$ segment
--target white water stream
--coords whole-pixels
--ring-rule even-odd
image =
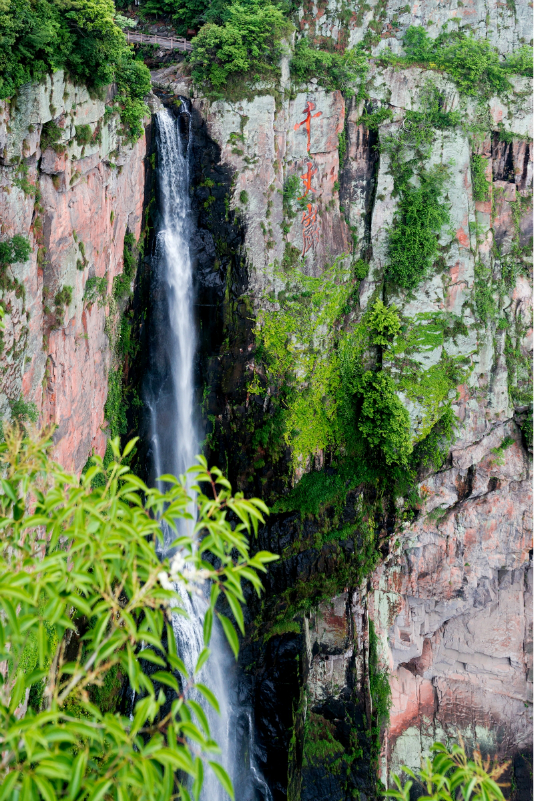
[[[194,463],[199,447],[194,388],[194,363],[196,344],[194,309],[193,267],[189,246],[192,223],[189,193],[189,169],[191,142],[190,118],[183,101],[181,119],[187,119],[189,127],[185,137],[181,137],[178,119],[167,109],[158,113],[156,119],[156,136],[158,156],[159,222],[154,261],[153,309],[154,313],[154,346],[151,350],[150,379],[146,400],[150,410],[150,445],[153,477],[168,473],[179,475]],[[237,800],[271,799],[268,787],[256,768],[254,756],[254,725],[252,711],[239,705],[237,698],[237,673],[234,659],[220,629],[214,625],[210,658],[203,671],[202,680],[213,690],[220,704],[221,716],[208,710],[212,735],[222,749],[222,761],[233,781]],[[202,647],[202,599],[191,600],[186,592],[181,592],[188,619],[178,615],[173,622],[178,650],[188,669],[192,672]],[[202,800],[219,800],[228,799],[210,770],[205,777]]]

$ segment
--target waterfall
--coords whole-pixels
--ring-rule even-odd
[[[190,180],[191,122],[186,103],[182,101],[181,121],[187,120],[187,130],[182,138],[179,121],[167,108],[156,115],[157,175],[160,214],[153,261],[152,318],[149,367],[145,396],[150,415],[149,451],[153,480],[165,473],[182,474],[192,465],[199,450],[199,440],[194,388],[194,364],[196,341],[194,310],[193,266],[190,250],[192,224],[189,192]],[[214,625],[209,661],[202,671],[202,679],[215,693],[220,705],[220,716],[207,709],[213,736],[222,749],[222,761],[233,782],[237,799],[271,799],[268,787],[257,769],[254,753],[254,729],[252,709],[239,704],[236,663],[220,628]],[[203,600],[190,598],[184,590],[179,588],[189,618],[175,616],[173,625],[178,651],[189,671],[193,670],[202,647]],[[227,798],[212,772],[208,771],[205,778],[202,799],[207,800],[222,800]],[[167,547],[173,538],[169,532]]]

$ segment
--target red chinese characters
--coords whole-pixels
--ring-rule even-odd
[[[316,204],[311,203],[307,203],[307,210],[302,213],[302,225],[303,245],[302,256],[315,249],[319,242],[320,235],[318,213],[318,208]],[[304,120],[294,125],[295,132],[304,125],[307,135],[307,151],[310,152],[311,146],[311,120],[318,117],[323,113],[320,111],[313,113],[316,107],[314,102],[308,100],[302,114],[305,114]],[[297,199],[300,200],[306,198],[310,193],[319,194],[317,190],[313,188],[312,183],[313,177],[317,174],[318,170],[314,165],[312,161],[306,161],[306,172],[300,177],[304,184],[304,194]]]
[[[307,162],[307,171],[304,175],[300,176],[304,183],[305,189],[303,196],[299,197],[298,200],[302,199],[307,196],[310,191],[316,193],[316,190],[311,187],[312,178],[317,172],[317,168],[314,168],[312,162]]]
[[[303,247],[302,256],[305,256],[308,251],[312,250],[318,245],[319,239],[319,225],[317,219],[317,207],[309,203],[307,205],[307,211],[303,212],[302,218],[303,230]]]
[[[307,134],[307,151],[310,152],[311,140],[311,119],[318,117],[323,113],[320,111],[312,115],[312,112],[315,108],[315,104],[311,101],[307,101],[306,105],[302,113],[306,115],[304,120],[294,125],[294,130],[298,130],[301,126],[305,126]]]

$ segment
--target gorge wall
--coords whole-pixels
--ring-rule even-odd
[[[183,61],[153,72],[154,90],[178,113],[178,96],[187,98],[193,115],[192,203],[198,226],[192,247],[196,266],[199,333],[198,394],[206,430],[205,449],[238,489],[265,498],[274,510],[257,544],[282,556],[266,576],[264,602],[249,601],[247,635],[241,651],[242,693],[255,708],[259,763],[276,799],[376,799],[378,774],[386,786],[403,763],[416,768],[434,740],[464,740],[501,759],[511,759],[509,798],[530,799],[532,735],[532,446],[528,443],[532,346],[532,123],[529,79],[512,76],[510,92],[497,96],[467,96],[447,74],[431,66],[390,65],[379,57],[385,49],[402,56],[406,27],[421,24],[435,37],[447,20],[492,43],[504,57],[530,39],[531,9],[527,4],[353,2],[305,3],[296,14],[297,30],[341,50],[367,40],[369,51],[361,81],[342,90],[329,88],[318,76],[298,85],[290,75],[290,42],[277,87],[260,87],[241,100],[209,100],[194,89]],[[121,145],[117,117],[58,72],[44,84],[25,87],[13,101],[1,104],[1,236],[25,235],[34,247],[29,261],[9,267],[10,285],[2,288],[5,327],[0,402],[5,420],[20,397],[36,404],[42,422],[55,422],[56,457],[66,466],[80,471],[92,450],[105,451],[104,411],[109,371],[115,366],[118,316],[112,281],[123,269],[124,234],[142,235],[146,140]],[[405,462],[393,476],[389,462],[369,476],[361,468],[375,451],[369,438],[353,446],[345,431],[363,426],[361,385],[368,371],[380,397],[394,396],[406,411],[415,462]],[[421,185],[445,208],[431,269],[410,287],[391,281],[391,236]],[[363,368],[352,386],[349,423],[341,384],[349,362]],[[379,302],[395,314],[376,329]],[[388,685],[393,698],[388,723],[384,714]],[[418,247],[406,239],[405,247],[416,263]],[[405,420],[392,400],[389,409]]]
[[[28,261],[7,267],[1,302],[5,311],[0,396],[0,417],[10,419],[13,406],[23,396],[27,404],[34,404],[41,424],[56,424],[54,437],[56,458],[67,468],[80,472],[93,450],[103,455],[106,445],[104,406],[108,393],[108,375],[114,359],[112,335],[117,321],[117,308],[112,292],[114,278],[122,272],[124,239],[127,229],[138,241],[141,231],[145,176],[144,158],[146,146],[143,138],[131,147],[122,139],[117,111],[111,110],[112,90],[105,99],[92,98],[83,86],[73,85],[60,70],[39,84],[26,84],[12,100],[0,102],[0,213],[2,237],[25,236],[33,247]]]

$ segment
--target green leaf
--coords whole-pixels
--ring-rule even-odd
[[[211,637],[213,622],[213,612],[210,606],[206,611],[203,624],[203,638],[205,645],[209,644]]]
[[[226,598],[242,634],[244,635],[245,631],[244,624],[244,619],[242,610],[241,606],[239,602],[228,588],[226,586],[225,590]]]
[[[218,713],[220,713],[219,703],[216,697],[211,690],[204,685],[205,684],[197,683],[196,682],[195,687],[206,699],[214,709]]]
[[[211,761],[207,761],[217,778],[223,788],[230,797],[231,799],[235,799],[233,785],[229,776],[224,768],[219,764]]]
[[[172,668],[179,671],[184,677],[188,678],[189,676],[187,669],[182,659],[172,654],[168,654],[167,657],[168,661]]]
[[[142,649],[138,654],[138,658],[141,660],[145,660],[149,662],[162,667],[166,666],[165,660],[158,655],[154,653],[152,649]]]
[[[126,445],[123,451],[122,455],[122,459],[123,459],[129,455],[139,440],[139,437],[135,437],[129,441]]]
[[[14,685],[12,690],[9,708],[9,712],[13,714],[19,705],[24,695],[26,689],[25,682],[25,678],[23,672],[19,671]]]
[[[227,639],[234,653],[236,659],[237,659],[239,650],[239,643],[237,634],[233,625],[229,619],[221,613],[217,613],[219,620],[220,620]]]
[[[177,694],[180,694],[180,689],[178,683],[176,679],[170,672],[161,671],[157,671],[152,674],[153,681],[159,682],[175,690]]]
[[[201,759],[197,757],[195,760],[195,764],[196,774],[192,789],[193,797],[199,800],[201,792],[203,783],[203,764]]]
[[[207,738],[211,737],[210,736],[210,729],[208,719],[205,713],[200,704],[194,700],[190,699],[188,702],[189,707],[194,711],[203,728]]]
[[[209,658],[210,654],[210,650],[205,646],[200,653],[194,670],[194,674],[199,673]]]
[[[13,771],[8,773],[4,779],[0,788],[0,800],[8,800],[14,798],[13,790],[18,781],[19,781],[20,773],[19,771]]]

